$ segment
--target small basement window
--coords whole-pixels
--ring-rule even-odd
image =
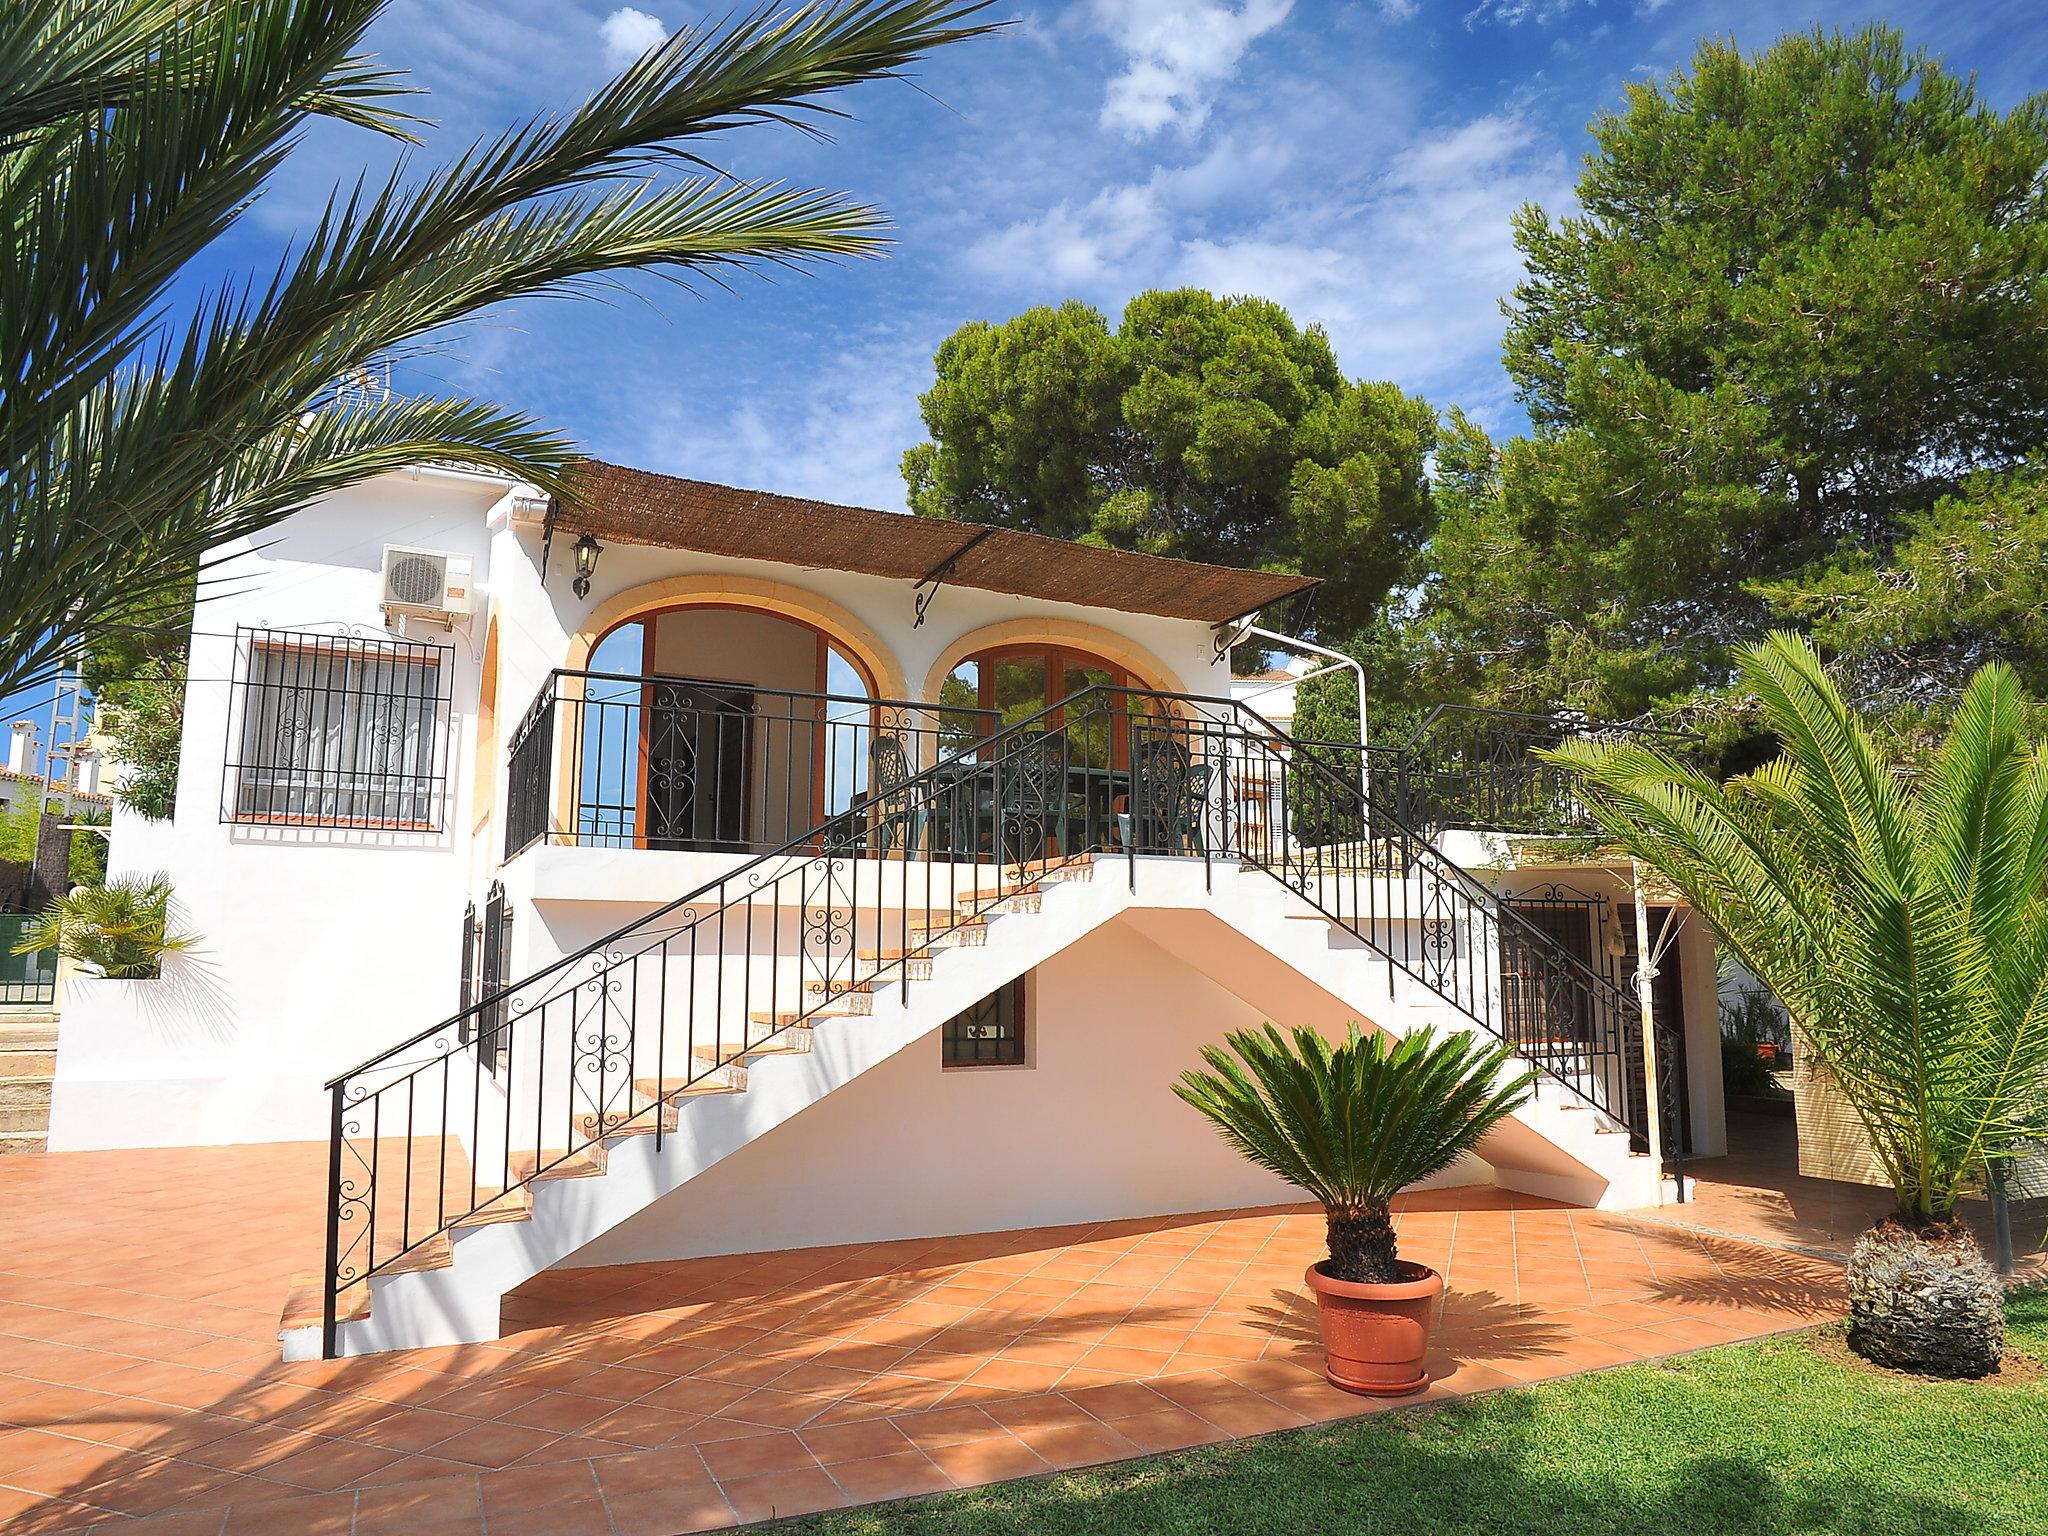
[[[944,1067],[1019,1066],[1026,1064],[1026,980],[1020,977],[949,1020],[943,1027],[943,1063]]]
[[[234,712],[228,731],[228,821],[328,827],[441,830],[446,794],[446,750],[452,649],[443,645],[246,628],[239,630]]]

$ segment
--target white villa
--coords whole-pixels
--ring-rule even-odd
[[[1286,680],[1233,681],[1229,650],[1250,619],[1276,629],[1306,578],[1224,569],[592,465],[573,505],[487,475],[422,467],[316,503],[235,556],[195,619],[176,819],[117,818],[111,873],[167,871],[198,944],[154,981],[70,980],[64,999],[48,1145],[56,1149],[328,1140],[328,1262],[287,1303],[283,1347],[295,1358],[497,1337],[504,1294],[544,1270],[1256,1206],[1300,1197],[1242,1159],[1168,1090],[1203,1045],[1257,1022],[1469,1029],[1506,1039],[1539,1077],[1535,1099],[1444,1182],[1489,1183],[1586,1206],[1629,1209],[1674,1197],[1671,1161],[1725,1151],[1714,945],[1705,924],[1653,893],[1643,914],[1622,870],[1568,859],[1560,789],[1525,753],[1531,722],[1442,718],[1419,747],[1297,746]],[[1640,931],[1658,944],[1650,1041],[1634,976]]]

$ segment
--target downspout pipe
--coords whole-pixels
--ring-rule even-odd
[[[1252,623],[1243,625],[1238,632],[1237,643],[1253,636],[1277,645],[1328,659],[1328,663],[1292,679],[1289,683],[1272,685],[1270,692],[1289,686],[1296,686],[1313,678],[1348,669],[1354,674],[1357,696],[1361,748],[1368,744],[1367,684],[1364,668],[1358,660],[1343,653],[1301,638],[1271,631]],[[1370,776],[1367,764],[1368,753],[1360,751],[1361,789],[1370,795]]]

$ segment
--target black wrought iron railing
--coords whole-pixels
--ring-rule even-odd
[[[934,739],[931,759],[904,776],[867,781],[859,796],[717,879],[505,985],[485,967],[478,995],[459,1012],[333,1080],[323,1329],[328,1354],[372,1277],[426,1264],[454,1227],[520,1216],[534,1178],[601,1169],[606,1140],[633,1130],[665,1138],[689,1096],[741,1088],[749,1057],[794,1045],[826,1016],[869,1010],[882,983],[922,980],[939,946],[973,941],[992,912],[1034,897],[1086,855],[1121,854],[1134,886],[1141,854],[1264,870],[1387,959],[1389,992],[1399,971],[1431,987],[1473,1026],[1510,1042],[1564,1091],[1640,1131],[1648,1124],[1640,1092],[1630,1090],[1632,1000],[1444,856],[1382,803],[1373,758],[1358,746],[1296,743],[1236,702],[1098,686],[1004,728]],[[1536,1011],[1504,997],[1501,956],[1539,957],[1554,1003]],[[512,749],[516,762],[534,739],[578,740],[545,724],[565,700],[550,690],[529,714]]]
[[[848,835],[874,800],[945,756],[970,751],[1001,722],[990,712],[844,694],[776,690],[664,676],[557,670],[552,672],[509,739],[506,856],[540,841],[602,847],[764,853],[807,833]]]
[[[1574,774],[1535,755],[1573,739],[1630,740],[1656,745],[1683,757],[1697,751],[1703,739],[1693,734],[1619,722],[1597,720],[1572,710],[1547,713],[1507,711],[1462,705],[1442,705],[1433,710],[1398,749],[1399,786],[1395,801],[1405,822],[1433,833],[1449,828],[1534,834],[1570,834],[1597,830],[1577,794]]]

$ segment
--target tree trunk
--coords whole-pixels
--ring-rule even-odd
[[[1857,1242],[1848,1267],[1851,1347],[1871,1361],[1890,1368],[1943,1377],[1976,1378],[1997,1370],[2002,1357],[2005,1327],[2003,1286],[1966,1225],[1955,1219],[1915,1226],[1893,1216],[1866,1231]]]
[[[1327,1209],[1327,1222],[1329,1257],[1324,1270],[1331,1278],[1360,1283],[1391,1283],[1401,1278],[1396,1258],[1395,1233],[1387,1206],[1347,1210]]]

